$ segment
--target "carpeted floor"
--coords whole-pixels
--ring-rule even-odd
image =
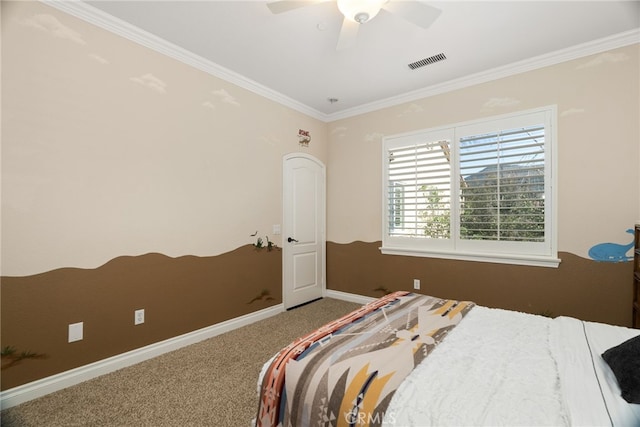
[[[224,427],[249,426],[257,409],[257,380],[262,364],[278,351],[296,338],[359,307],[359,304],[326,298],[255,323],[121,370],[111,373],[6,410],[1,413],[1,426],[48,426],[207,426]]]

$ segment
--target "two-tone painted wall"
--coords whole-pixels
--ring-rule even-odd
[[[630,326],[632,309],[632,270],[630,262],[615,263],[597,262],[588,257],[589,248],[604,241],[629,246],[634,237],[626,232],[640,217],[640,44],[624,47],[452,91],[331,123],[328,168],[328,283],[332,289],[379,297],[384,290],[413,289],[413,278],[421,279],[421,292],[446,297],[475,300],[479,304],[538,313],[549,313]],[[400,256],[382,255],[378,249],[382,239],[382,159],[381,140],[385,136],[457,123],[555,104],[558,111],[557,136],[558,252],[562,262],[558,268],[530,267]]]
[[[3,390],[282,303],[282,251],[253,248],[259,236],[281,246],[281,236],[273,234],[273,226],[282,222],[282,157],[300,150],[327,162],[327,124],[39,2],[2,2],[2,221],[1,346],[46,355],[43,359],[24,360],[1,372]],[[68,343],[68,324],[83,322],[84,340]],[[308,130],[312,138],[308,148],[299,145],[298,129]],[[145,324],[134,326],[135,309],[145,309]]]
[[[8,389],[281,303],[282,252],[254,249],[256,238],[268,236],[280,247],[281,239],[270,232],[282,219],[282,156],[299,150],[312,154],[327,165],[327,284],[330,289],[377,297],[386,290],[410,289],[413,277],[421,279],[424,293],[477,301],[484,305],[630,324],[631,302],[631,263],[600,263],[587,259],[588,247],[601,242],[629,243],[631,237],[623,232],[640,217],[639,44],[444,93],[397,106],[326,123],[40,3],[2,1],[2,211],[1,346],[46,355],[43,359],[26,360],[2,371],[2,390]],[[561,266],[557,269],[513,266],[383,255],[378,250],[381,234],[381,136],[553,104],[558,105],[559,243]],[[69,323],[84,323],[84,340],[67,343]],[[313,138],[308,148],[298,145],[298,129],[308,130]],[[144,307],[146,323],[134,327],[133,311]]]

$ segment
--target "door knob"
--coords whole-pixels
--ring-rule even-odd
[[[288,237],[287,240],[289,243],[293,242],[297,242],[299,241],[291,237]]]

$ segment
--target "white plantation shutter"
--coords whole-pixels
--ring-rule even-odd
[[[387,216],[389,235],[394,236],[444,238],[448,238],[450,233],[449,219],[450,213],[451,181],[450,140],[437,141],[421,143],[391,148],[387,150],[388,172],[387,189],[388,195]]]
[[[383,253],[414,255],[550,266],[557,266],[556,235],[552,222],[556,218],[553,192],[555,176],[552,159],[554,151],[552,125],[555,121],[555,106],[542,109],[414,133],[384,138],[383,147]]]
[[[539,242],[545,239],[545,128],[542,124],[460,138],[459,143],[460,197],[460,239],[470,239]]]

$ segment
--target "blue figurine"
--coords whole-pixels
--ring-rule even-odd
[[[593,260],[607,262],[618,262],[629,261],[634,258],[631,256],[627,256],[627,252],[633,248],[634,244],[633,239],[632,242],[627,245],[623,245],[614,243],[600,243],[590,248],[588,254]],[[634,230],[629,228],[626,232],[633,234]]]

